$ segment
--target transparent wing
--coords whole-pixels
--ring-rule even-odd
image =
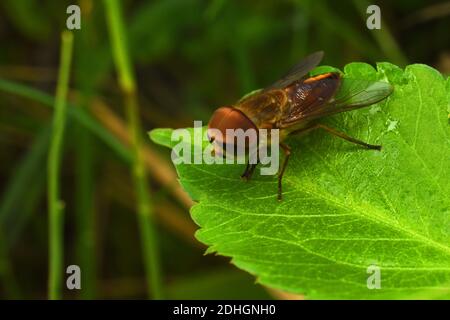
[[[280,89],[284,88],[293,82],[302,78],[310,71],[319,64],[323,57],[323,52],[319,51],[314,53],[313,53],[302,60],[297,64],[286,74],[280,79],[271,85],[265,88],[264,91],[276,89]]]
[[[341,80],[340,86],[333,98],[325,102],[321,102],[320,100],[313,97],[305,97],[305,104],[298,103],[298,110],[293,110],[287,118],[281,122],[282,127],[288,127],[300,121],[311,120],[330,115],[355,109],[374,104],[388,97],[392,93],[393,88],[389,83],[345,78]],[[328,81],[334,81],[331,79],[325,79]]]
[[[334,104],[334,108],[341,109],[352,109],[374,104],[388,97],[393,91],[393,86],[386,82],[378,82],[363,80],[344,78],[339,89],[332,102]]]

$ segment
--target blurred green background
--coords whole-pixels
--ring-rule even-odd
[[[387,61],[403,66],[413,63],[426,63],[446,74],[450,74],[450,2],[417,0],[379,1],[383,21],[381,30],[367,30],[366,25],[368,0],[343,1],[298,0],[272,1],[178,0],[136,1],[122,1],[130,55],[136,75],[141,122],[145,131],[158,127],[191,127],[194,119],[206,122],[215,108],[235,101],[245,93],[269,84],[305,55],[317,50],[325,50],[324,64],[340,67],[352,61]],[[64,242],[64,265],[78,264],[82,271],[82,290],[64,290],[64,298],[147,298],[145,276],[129,160],[120,150],[127,150],[128,136],[123,108],[123,97],[117,81],[103,1],[83,0],[76,3],[81,7],[81,30],[74,31],[74,50],[68,109],[78,109],[92,116],[94,130],[88,130],[76,120],[75,112],[69,112],[64,143],[61,183],[61,196],[65,203]],[[47,298],[48,231],[47,227],[46,166],[52,117],[51,98],[55,92],[58,69],[61,31],[65,30],[67,6],[76,2],[41,0],[2,0],[0,4],[0,178],[0,298]],[[204,255],[205,247],[194,239],[195,226],[187,213],[191,202],[180,192],[167,151],[152,144],[143,134],[145,145],[145,161],[149,174],[152,210],[155,214],[165,299],[225,299],[290,298],[256,284],[253,277],[233,267],[228,258]],[[94,132],[100,127],[114,139],[108,144]]]

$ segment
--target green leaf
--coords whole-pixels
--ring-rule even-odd
[[[447,108],[449,115],[449,120],[450,118],[450,75],[447,79],[446,86],[447,90],[448,106],[448,110]]]
[[[255,275],[260,283],[291,292],[306,294],[306,298],[450,298],[450,126],[448,120],[448,110],[450,87],[441,74],[426,65],[410,65],[403,70],[389,63],[379,63],[376,69],[364,63],[351,63],[344,68],[345,77],[367,80],[389,81],[394,87],[394,92],[389,98],[373,106],[337,115],[323,120],[327,124],[363,141],[383,145],[382,151],[365,150],[319,131],[300,137],[291,137],[286,141],[293,149],[283,183],[284,199],[281,203],[276,200],[276,176],[259,176],[258,170],[250,182],[241,181],[239,175],[244,171],[244,165],[231,165],[181,164],[177,166],[180,182],[198,203],[191,210],[192,217],[201,228],[195,236],[209,247],[208,251],[230,257],[236,266]],[[170,129],[156,129],[150,135],[155,142],[172,147]],[[367,270],[372,265],[380,267],[381,289],[367,289],[368,278],[374,273]]]

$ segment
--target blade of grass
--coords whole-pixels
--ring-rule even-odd
[[[72,51],[73,41],[73,34],[67,30],[62,33],[62,39],[58,80],[56,92],[55,107],[53,121],[52,134],[48,159],[48,195],[49,233],[49,265],[48,294],[50,300],[62,299],[63,253],[63,203],[60,199],[60,188],[59,184],[63,142],[64,131],[66,119],[66,99],[68,88]]]
[[[145,162],[148,171],[156,181],[171,193],[185,208],[189,209],[193,206],[193,201],[183,188],[179,185],[177,174],[172,165],[172,164],[163,159],[154,148],[147,144],[146,143],[143,147]],[[91,109],[100,123],[101,123],[122,142],[127,145],[130,145],[131,139],[129,135],[129,131],[126,125],[118,115],[107,105],[100,99],[97,98],[92,101]]]
[[[13,299],[19,299],[20,297],[19,288],[13,270],[8,254],[8,250],[7,246],[6,237],[3,231],[3,226],[0,226],[0,278],[4,289],[4,293],[8,298]]]
[[[292,30],[291,55],[291,60],[295,61],[301,57],[308,55],[308,44],[310,40],[309,35],[310,24],[309,9],[310,5],[310,1],[306,0],[302,0],[302,6],[307,9],[300,10],[300,5],[295,4],[301,0],[293,1]]]
[[[255,89],[255,83],[251,69],[249,58],[248,51],[245,44],[241,43],[238,39],[234,39],[234,44],[231,49],[232,54],[234,59],[238,77],[240,80],[240,94],[243,95]]]
[[[381,30],[371,30],[371,34],[374,38],[385,55],[389,58],[391,62],[397,64],[401,66],[407,66],[407,59],[401,50],[398,44],[392,34],[386,22],[381,18]],[[368,7],[371,3],[365,0],[353,0],[354,5],[361,15],[362,19],[367,19],[366,11]]]
[[[18,225],[23,225],[23,220],[28,218],[23,216],[30,211],[23,207],[30,202],[23,203],[22,199],[28,196],[29,188],[30,184],[35,185],[37,179],[42,177],[37,174],[42,166],[48,146],[49,140],[49,132],[48,128],[44,128],[41,132],[31,148],[17,167],[11,177],[0,200],[0,278],[8,298],[17,298],[21,296],[18,283],[9,259],[8,253],[10,249],[11,239],[11,230],[17,231]],[[10,223],[11,217],[14,217],[14,221]],[[12,224],[12,227],[7,227],[7,224]]]
[[[130,61],[126,45],[126,40],[122,15],[120,4],[118,0],[105,0],[104,3],[106,9],[107,21],[112,47],[113,54],[119,78],[119,83],[124,95],[124,99],[132,145],[133,160],[132,163],[132,171],[135,190],[137,194],[138,208],[138,218],[146,275],[149,296],[158,299],[162,299],[162,279],[157,241],[154,225],[153,216],[149,195],[149,191],[141,144],[142,144],[141,127],[138,112],[137,92],[135,80]]]
[[[86,111],[77,107],[73,104],[68,103],[68,115],[87,129],[95,136],[105,143],[109,147],[127,164],[131,163],[131,153],[127,147],[130,139],[127,131],[121,119],[111,111],[109,107],[98,99],[92,101],[92,112],[95,113],[97,120]],[[166,162],[152,149],[146,144],[144,149],[147,168],[151,170],[152,174],[159,183],[169,189],[174,197],[178,199],[186,208],[190,208],[194,202],[191,199],[178,183],[175,171],[170,164]],[[51,96],[41,91],[22,84],[0,78],[0,90],[36,101],[46,106],[54,108],[54,98]]]
[[[350,44],[356,49],[371,58],[376,58],[379,51],[372,43],[365,38],[363,34],[349,24],[345,19],[334,13],[326,1],[304,1],[299,1],[295,3],[300,6],[316,25],[320,26],[320,28],[325,28],[329,34],[334,34],[338,37],[342,38]]]
[[[6,236],[7,245],[10,250],[17,244],[18,240],[21,240],[21,236],[24,235],[24,231],[26,231],[26,227],[33,221],[33,214],[41,214],[41,205],[45,198],[46,190],[46,177],[41,175],[42,167],[45,167],[45,158],[43,162],[36,171],[39,175],[38,177],[32,177],[22,195],[22,200],[25,196],[28,201],[22,201],[19,208],[15,208],[15,213],[19,209],[18,214],[14,216],[14,219],[5,226],[7,231]]]
[[[94,187],[95,183],[94,172],[94,148],[93,143],[95,142],[92,138],[90,132],[86,131],[84,127],[78,125],[75,129],[77,137],[75,170],[77,172],[75,180],[75,196],[76,202],[75,207],[76,217],[76,256],[79,262],[79,266],[83,272],[83,289],[80,293],[81,299],[94,299],[96,292],[96,246],[95,229],[96,213],[94,207]],[[87,106],[86,99],[83,95],[81,99],[80,106],[84,108]]]
[[[73,117],[75,121],[81,124],[105,143],[123,160],[127,162],[131,162],[131,155],[127,148],[122,144],[109,132],[92,117],[89,113],[82,109],[76,107],[74,104],[68,103],[68,111],[67,109],[68,116]],[[0,90],[25,97],[50,107],[54,107],[55,99],[50,95],[46,93],[28,86],[4,79],[0,79]]]
[[[97,284],[96,270],[97,266],[96,227],[96,211],[94,207],[94,190],[95,180],[94,167],[95,139],[93,139],[92,134],[78,123],[75,128],[77,133],[76,156],[75,198],[76,226],[75,254],[83,274],[83,289],[80,293],[80,299],[94,299],[96,294]],[[88,110],[92,94],[95,90],[95,82],[91,68],[92,51],[98,49],[91,44],[97,42],[91,41],[96,35],[93,29],[92,20],[92,10],[83,10],[83,27],[80,31],[76,33],[75,62],[77,66],[74,70],[75,82],[80,94],[76,97],[77,105],[84,110]],[[88,7],[93,6],[92,1],[86,1],[84,4]]]
[[[8,223],[10,218],[19,211],[17,208],[25,194],[28,186],[32,180],[39,176],[40,169],[45,160],[45,156],[48,149],[50,134],[49,128],[45,127],[39,134],[35,140],[31,148],[19,163],[5,189],[0,201],[0,225],[4,225]]]

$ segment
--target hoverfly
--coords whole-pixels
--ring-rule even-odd
[[[278,200],[282,200],[282,179],[289,159],[291,148],[282,141],[289,135],[309,132],[316,129],[322,129],[331,134],[348,141],[362,146],[368,149],[381,150],[381,145],[372,145],[349,136],[342,132],[317,122],[320,118],[374,104],[388,97],[393,92],[393,87],[388,83],[343,78],[340,73],[331,72],[311,77],[307,76],[308,72],[318,65],[322,59],[324,53],[320,51],[310,55],[296,65],[282,78],[266,88],[245,96],[235,104],[218,108],[213,114],[208,125],[208,129],[215,129],[222,133],[222,141],[218,141],[213,134],[209,136],[210,143],[214,143],[215,152],[222,152],[225,145],[234,143],[234,141],[226,141],[226,129],[233,129],[279,129],[280,146],[285,156],[281,167],[278,171]],[[248,163],[241,177],[247,180],[250,179],[257,164]]]

